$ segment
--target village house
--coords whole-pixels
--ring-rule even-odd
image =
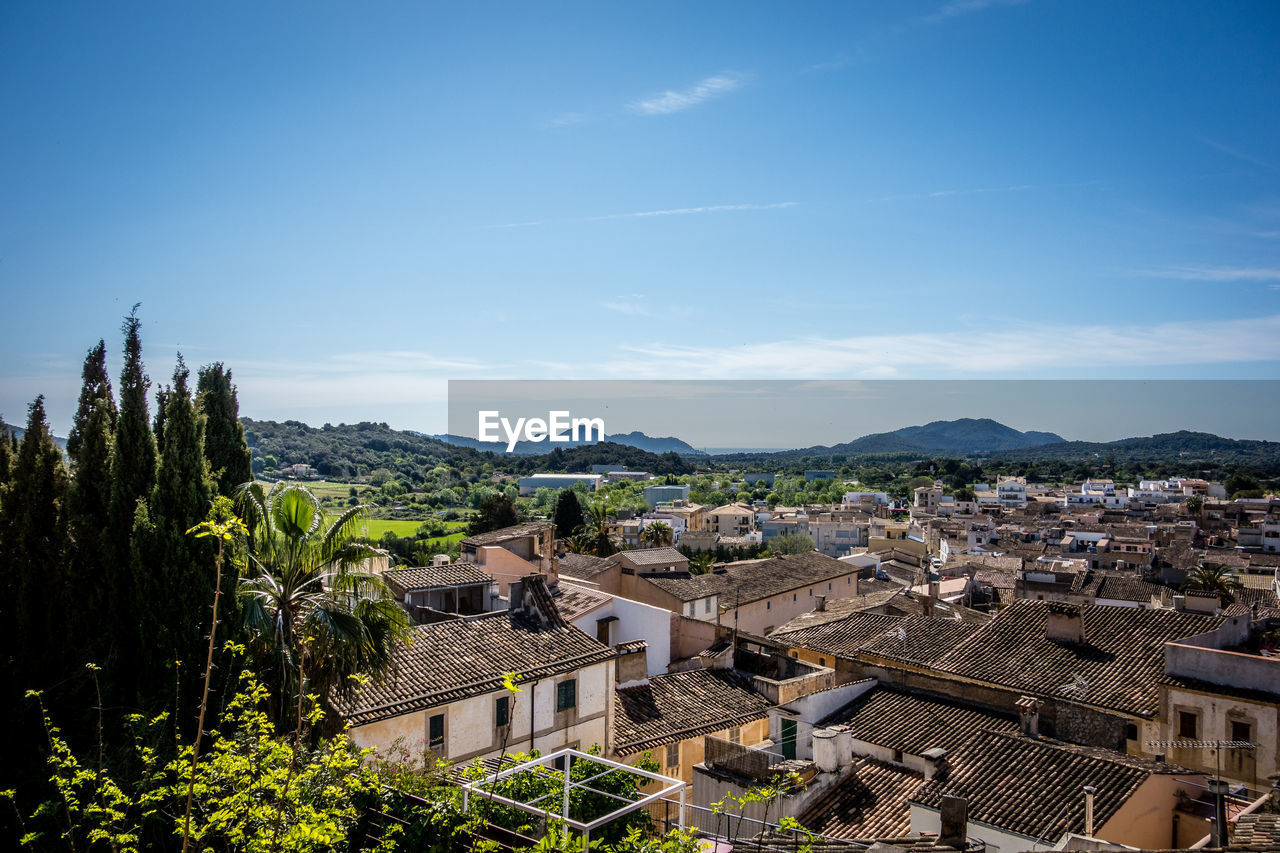
[[[531,575],[511,585],[510,610],[416,626],[411,641],[395,650],[391,677],[362,688],[353,698],[338,705],[355,744],[391,754],[401,747],[411,756],[430,756],[456,763],[497,756],[501,751],[550,751],[564,747],[610,746],[618,652],[565,622],[555,607],[542,575]],[[514,672],[519,693],[504,688],[503,677]]]
[[[621,593],[630,598],[663,607],[691,618],[725,625],[755,634],[766,634],[779,624],[821,605],[824,600],[855,594],[860,567],[813,552],[726,564],[707,574],[692,576],[687,573],[663,571],[638,573],[633,577],[623,576]]]
[[[447,556],[440,555],[428,566],[389,570],[382,575],[398,602],[420,623],[438,621],[438,617],[453,614],[464,616],[484,613],[505,608],[506,604],[499,596],[498,583],[489,575],[471,563],[450,563]]]
[[[554,579],[557,574],[557,556],[555,546],[555,526],[552,522],[535,521],[516,525],[481,534],[466,537],[460,541],[460,560],[480,568],[498,582],[501,593],[505,595],[511,583],[532,572],[538,572]]]

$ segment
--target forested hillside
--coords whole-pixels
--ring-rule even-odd
[[[691,473],[694,468],[675,453],[658,455],[632,447],[608,443],[558,450],[539,456],[506,456],[452,445],[428,436],[391,429],[387,424],[366,422],[314,428],[298,421],[273,422],[243,418],[246,440],[252,452],[254,473],[272,475],[287,467],[300,464],[310,465],[322,477],[346,481],[370,481],[374,478],[392,477],[415,489],[442,487],[459,481],[475,482],[498,473],[518,476],[538,472],[581,472],[596,464],[618,465],[662,475]]]

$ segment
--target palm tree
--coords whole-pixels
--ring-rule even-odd
[[[655,521],[645,527],[643,531],[643,539],[652,547],[659,547],[670,545],[673,540],[673,530],[669,525],[661,521]]]
[[[591,503],[587,510],[587,520],[582,530],[589,542],[591,551],[598,557],[608,557],[618,552],[622,548],[622,544],[618,537],[609,531],[610,517],[610,507],[602,502]]]
[[[390,672],[395,646],[408,635],[408,618],[380,576],[359,569],[366,560],[387,554],[356,537],[366,506],[350,507],[328,525],[317,498],[305,486],[278,483],[266,492],[258,482],[241,485],[237,491],[249,529],[248,550],[253,569],[238,587],[252,654],[259,662],[263,676],[276,686],[277,723],[285,725],[285,709],[296,703],[300,710],[303,694],[316,693],[325,701],[350,697],[356,686],[354,676],[365,675],[379,680]]]
[[[714,555],[708,552],[704,552],[691,557],[689,563],[691,574],[696,575],[705,574],[711,571],[715,563]]]
[[[1201,591],[1220,594],[1232,599],[1232,592],[1242,585],[1229,574],[1229,567],[1219,563],[1205,562],[1192,569],[1183,585],[1183,589],[1189,591]]]

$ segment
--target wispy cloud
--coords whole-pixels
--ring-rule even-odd
[[[599,303],[600,307],[628,316],[646,317],[651,316],[651,312],[643,305],[637,302],[633,301],[612,300]]]
[[[1020,5],[1028,0],[953,0],[939,8],[933,13],[924,17],[926,23],[940,23],[961,16],[980,12],[992,7]]]
[[[744,211],[759,211],[781,209],[796,207],[799,203],[794,201],[760,204],[753,203],[717,205],[672,209],[665,209],[601,215],[560,220],[541,220],[507,223],[489,226],[489,228],[522,228],[540,226],[546,224],[601,221],[623,219],[687,215],[709,213]]]
[[[580,112],[568,112],[546,120],[542,122],[542,127],[550,129],[567,127],[581,124],[589,120],[589,116]]]
[[[1139,275],[1150,277],[1192,281],[1219,282],[1280,282],[1280,267],[1222,267],[1177,266],[1171,267],[1140,270],[1136,271]]]
[[[1145,326],[1075,326],[1063,324],[1031,324],[978,331],[969,330],[833,337],[807,337],[734,345],[639,345],[622,347],[627,356],[599,366],[603,372],[634,377],[669,375],[672,370],[689,379],[747,375],[756,378],[920,378],[996,376],[1059,369],[1062,363],[1060,349],[1050,343],[1070,340],[1073,348],[1072,365],[1082,369],[1104,367],[1116,369],[1244,362],[1280,361],[1280,315],[1264,317],[1206,322],[1174,322]],[[997,363],[978,357],[998,345],[1001,356]],[[1221,347],[1222,340],[1232,340],[1232,347]]]
[[[682,111],[739,88],[746,80],[746,76],[733,72],[724,72],[704,79],[687,89],[680,91],[668,90],[659,95],[631,102],[627,107],[631,112],[645,116],[664,115]]]
[[[981,194],[1010,193],[1101,186],[1105,183],[1097,179],[1088,181],[1070,182],[1051,184],[1021,184],[1005,186],[945,189],[926,192],[896,194],[879,197],[876,201],[891,201],[934,198]]]
[[[789,201],[769,204],[736,204],[707,206],[687,208],[655,210],[587,217],[582,221],[593,221],[632,218],[685,215],[693,214],[738,211],[754,211],[791,208],[797,206],[798,202]]]
[[[1280,173],[1280,168],[1276,165],[1209,138],[1199,137],[1201,142],[1219,151],[1239,160],[1264,168],[1270,171]]]

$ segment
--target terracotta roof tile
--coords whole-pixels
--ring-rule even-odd
[[[988,709],[968,705],[952,699],[899,690],[881,685],[869,691],[820,721],[819,728],[842,724],[851,727],[853,738],[914,755],[920,755],[937,746],[953,753],[982,730],[1014,732],[1019,728],[1016,718],[1000,714]]]
[[[1077,645],[1048,639],[1047,624],[1050,606],[1059,602],[1015,601],[938,662],[938,669],[968,678],[1025,692],[1043,694],[1080,676],[1088,685],[1087,694],[1076,699],[1082,703],[1137,714],[1153,714],[1159,709],[1157,680],[1164,675],[1164,643],[1212,630],[1222,621],[1217,617],[1187,612],[1092,605],[1080,607],[1086,642]]]
[[[548,628],[507,611],[469,618],[416,626],[409,644],[398,647],[394,654],[395,675],[383,682],[371,684],[339,708],[348,721],[357,726],[473,696],[492,692],[500,687],[503,674],[513,672],[525,678],[539,678],[572,671],[615,658],[614,651],[573,627]]]
[[[1113,752],[991,731],[978,734],[957,754],[949,755],[947,772],[925,784],[911,801],[937,808],[944,794],[967,798],[969,819],[1033,838],[1055,843],[1065,832],[1084,832],[1084,799],[1081,792],[1085,785],[1095,786],[1094,815],[1096,827],[1104,826],[1148,777],[1157,773],[1180,772],[1178,767],[1154,764]]]
[[[449,563],[442,566],[428,566],[397,569],[383,573],[383,577],[392,589],[401,597],[407,591],[467,585],[486,584],[493,582],[493,578],[481,569],[470,563]]]
[[[701,669],[652,677],[647,684],[615,691],[614,724],[615,751],[622,754],[633,753],[764,718],[772,703],[753,690],[747,677],[730,671]]]

